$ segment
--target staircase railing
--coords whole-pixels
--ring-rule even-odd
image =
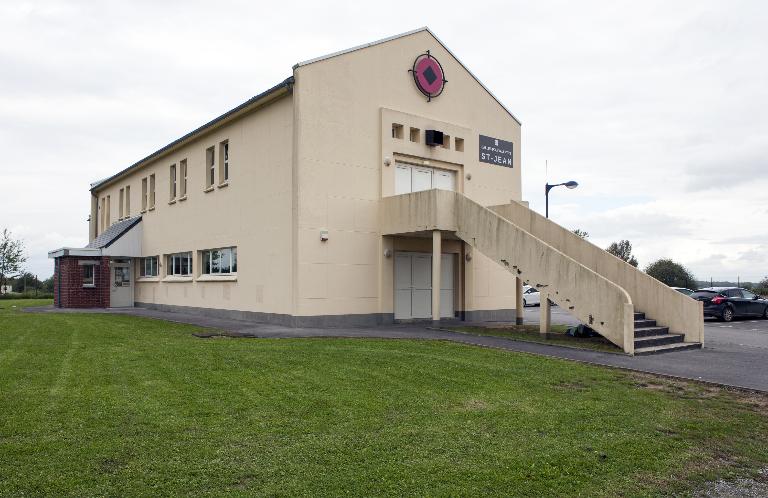
[[[697,342],[703,344],[704,332],[702,303],[694,300],[678,292],[629,264],[521,204],[514,203],[490,207],[491,210],[540,239],[550,246],[568,255],[588,268],[620,286],[627,292],[638,311],[645,312],[648,317],[669,328],[671,332],[684,334],[686,342]]]

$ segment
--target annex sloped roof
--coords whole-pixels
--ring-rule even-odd
[[[140,215],[120,221],[112,225],[106,230],[87,245],[86,248],[100,249],[108,247],[141,221],[142,217]]]

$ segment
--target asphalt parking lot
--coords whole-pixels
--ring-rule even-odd
[[[760,348],[768,349],[768,320],[747,318],[743,319],[736,319],[729,323],[705,318],[705,348],[723,347]],[[558,307],[551,307],[552,324],[576,325],[580,323],[578,320]],[[526,307],[524,315],[525,323],[539,323],[539,307]]]

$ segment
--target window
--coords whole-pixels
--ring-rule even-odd
[[[139,272],[141,277],[154,277],[158,276],[158,259],[156,255],[151,257],[145,257],[141,259],[139,266]]]
[[[444,134],[443,137],[442,147],[445,148],[450,149],[450,136],[446,134]]]
[[[461,152],[465,151],[464,150],[464,139],[462,138],[456,137],[455,140],[455,150]]]
[[[185,199],[187,191],[187,160],[185,159],[180,161],[179,165],[180,171],[180,197]]]
[[[220,164],[221,170],[219,174],[219,183],[224,184],[228,181],[229,177],[229,146],[228,141],[221,142],[219,147],[220,155]]]
[[[100,216],[101,222],[101,232],[104,232],[106,228],[106,197],[102,197],[101,202],[101,218]]]
[[[206,188],[209,188],[213,186],[215,182],[215,168],[214,147],[211,147],[206,150]]]
[[[183,253],[179,253],[168,255],[167,265],[167,275],[182,276],[189,276],[192,272],[192,252],[185,252]]]
[[[411,127],[410,130],[410,141],[418,143],[420,140],[420,129]]]
[[[124,216],[124,189],[122,188],[120,189],[119,190],[119,216],[118,220],[122,220]]]
[[[151,174],[149,178],[149,209],[154,209],[155,205],[155,175]]]
[[[109,227],[111,224],[111,212],[110,214],[111,199],[110,195],[106,195],[106,224],[105,229]]]
[[[126,218],[130,217],[130,186],[126,186],[125,189],[125,214]]]
[[[737,298],[741,298],[742,296],[741,291],[737,289],[730,289],[723,292],[723,294],[727,297]]]
[[[395,195],[434,189],[438,189],[456,191],[456,174],[454,171],[397,163],[395,173]]]
[[[142,212],[146,211],[148,207],[148,180],[146,177],[142,179]]]
[[[220,274],[224,275],[237,273],[237,248],[235,247],[216,249],[202,251],[202,274],[218,275]]]
[[[83,272],[83,287],[95,287],[95,272],[93,264],[87,264],[82,266]]]
[[[403,125],[395,123],[393,123],[392,126],[392,138],[401,139],[403,138]]]
[[[176,165],[172,164],[170,167],[170,176],[169,180],[170,188],[170,200],[172,201],[176,199],[177,191],[177,186]]]
[[[752,300],[756,298],[756,296],[755,294],[751,292],[746,290],[743,290],[741,291],[744,299],[747,299]]]

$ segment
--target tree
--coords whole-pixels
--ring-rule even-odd
[[[53,293],[54,291],[54,277],[52,276],[45,280],[41,283],[42,287],[42,291],[46,293]]]
[[[629,240],[621,240],[618,242],[614,242],[610,244],[606,251],[621,259],[634,267],[638,267],[638,262],[636,258],[632,254],[632,246]]]
[[[577,228],[577,229],[572,230],[572,234],[573,233],[583,239],[585,239],[589,238],[589,233],[580,229]]]
[[[21,270],[23,264],[27,259],[24,253],[24,249],[22,241],[13,239],[11,234],[7,229],[3,229],[2,235],[0,238],[0,286],[5,286],[8,279],[17,275]]]
[[[692,273],[682,265],[667,258],[656,260],[645,268],[645,272],[663,283],[671,287],[680,287],[696,289],[696,282]]]
[[[14,292],[21,293],[30,290],[38,289],[41,287],[41,283],[35,275],[29,272],[23,272],[15,278],[12,284]]]

